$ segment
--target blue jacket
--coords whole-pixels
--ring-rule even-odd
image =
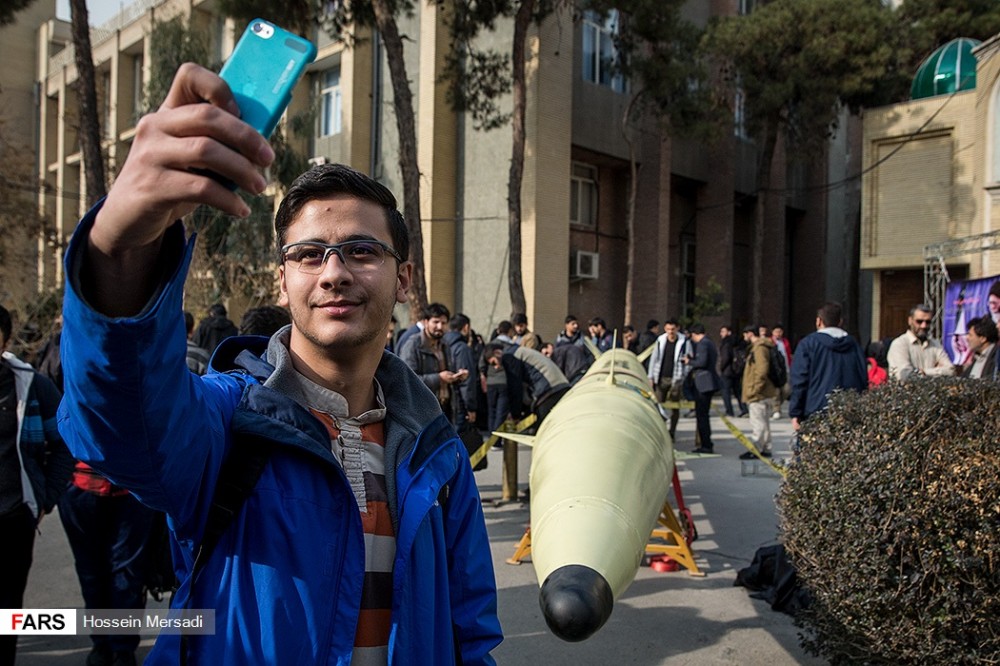
[[[181,583],[171,602],[174,607],[215,608],[216,635],[190,637],[190,664],[347,664],[351,659],[365,567],[363,534],[358,506],[342,469],[332,454],[325,427],[294,400],[268,384],[284,371],[269,364],[281,332],[271,339],[265,360],[237,347],[254,345],[255,338],[239,338],[219,349],[208,374],[199,378],[187,370],[181,293],[194,242],[185,243],[179,222],[164,239],[162,284],[145,309],[133,318],[109,319],[86,306],[79,289],[80,254],[96,212],[91,211],[78,228],[68,250],[62,345],[66,395],[59,412],[59,427],[74,454],[152,507],[166,512],[174,538],[174,560]],[[396,530],[389,664],[493,664],[489,652],[503,639],[496,613],[496,591],[490,551],[478,493],[463,445],[438,409],[436,399],[394,354],[385,353],[376,374],[387,406],[385,463],[388,501]],[[255,489],[223,534],[193,588],[189,576],[223,460],[249,438],[271,441],[274,450]],[[178,664],[179,636],[161,634],[147,664]]]
[[[830,393],[837,389],[851,389],[861,392],[867,388],[867,365],[860,345],[841,328],[829,327],[805,336],[796,348],[795,361],[790,371],[791,393],[789,401],[789,417],[804,419],[826,407]]]

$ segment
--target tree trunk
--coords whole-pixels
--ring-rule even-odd
[[[104,164],[101,148],[101,137],[95,73],[90,40],[86,0],[70,0],[72,32],[78,76],[76,84],[80,119],[79,138],[82,153],[86,187],[86,204],[88,208],[106,195]],[[111,95],[113,91],[106,91],[106,95]]]
[[[628,148],[630,173],[629,193],[626,223],[626,232],[628,240],[627,253],[627,271],[624,318],[623,323],[635,325],[633,309],[635,305],[634,290],[638,276],[638,270],[636,263],[635,219],[637,196],[637,183],[638,167],[635,156],[635,146],[628,130],[628,124],[634,108],[643,91],[639,90],[631,97],[622,117],[621,131]]]
[[[416,134],[412,95],[405,66],[403,43],[388,0],[372,0],[377,29],[385,46],[394,98],[394,107],[399,138],[399,161],[403,183],[404,214],[410,238],[410,259],[413,263],[412,283],[408,293],[411,321],[416,322],[428,302],[423,251],[423,243],[420,216],[419,170],[417,158]]]
[[[515,16],[512,55],[512,88],[513,100],[512,123],[512,154],[508,181],[509,241],[508,270],[508,282],[512,313],[526,313],[527,309],[523,286],[521,261],[522,253],[521,225],[522,221],[521,194],[524,166],[525,142],[526,86],[525,62],[526,34],[530,26],[536,0],[523,0]]]
[[[752,274],[751,317],[755,324],[761,321],[763,292],[765,285],[763,259],[765,241],[767,201],[774,194],[770,191],[771,179],[771,171],[777,142],[778,122],[768,121],[765,125],[761,139],[757,178],[757,197],[755,209],[752,248]]]

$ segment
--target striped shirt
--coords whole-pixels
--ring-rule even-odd
[[[388,507],[384,465],[385,430],[384,425],[386,411],[382,388],[375,382],[376,407],[355,417],[348,417],[348,405],[343,396],[322,387],[295,372],[293,396],[324,424],[330,437],[332,453],[341,464],[359,506],[364,535],[365,553],[365,575],[351,664],[362,666],[386,665],[388,661],[388,647],[391,622],[393,564],[396,550],[396,539]]]

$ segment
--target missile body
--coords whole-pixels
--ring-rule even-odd
[[[629,586],[640,566],[650,534],[670,489],[674,462],[669,432],[650,391],[645,370],[634,354],[618,348],[601,355],[582,379],[558,403],[535,435],[529,483],[531,503],[531,556],[541,588],[539,601],[551,631],[568,642],[584,640],[598,630],[610,616],[614,600]]]

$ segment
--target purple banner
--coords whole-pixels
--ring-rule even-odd
[[[989,315],[995,323],[1000,321],[1000,276],[992,276],[984,278],[950,282],[946,288],[943,316],[943,335],[942,344],[954,364],[963,365],[968,359],[970,354],[966,337],[968,323],[971,319]]]

